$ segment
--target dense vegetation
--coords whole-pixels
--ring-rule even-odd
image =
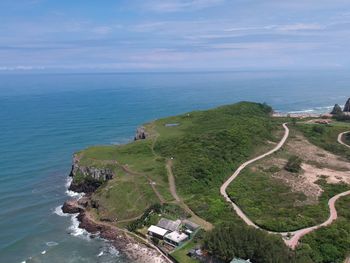
[[[285,166],[285,169],[290,172],[293,173],[299,173],[301,171],[301,167],[302,159],[297,156],[293,155],[289,157],[288,161]]]
[[[229,262],[234,258],[250,259],[253,263],[264,263],[271,262],[280,263],[293,262],[293,255],[285,245],[279,236],[271,235],[259,230],[239,224],[225,223],[218,226],[205,237],[204,244],[204,248],[208,250],[209,252],[225,262]]]
[[[149,135],[146,140],[138,141],[119,146],[104,146],[92,147],[79,153],[81,164],[96,167],[108,167],[114,171],[116,177],[103,185],[93,194],[92,199],[98,218],[114,221],[124,221],[122,226],[128,226],[130,230],[141,229],[159,218],[158,212],[175,218],[188,216],[179,206],[175,205],[169,187],[166,165],[168,160],[172,160],[177,189],[178,193],[195,213],[213,223],[218,224],[205,240],[205,248],[227,262],[234,257],[249,258],[254,262],[335,262],[348,253],[344,239],[349,240],[349,218],[343,210],[341,219],[331,226],[317,231],[303,239],[303,244],[296,254],[290,253],[278,236],[272,236],[258,230],[247,228],[232,210],[231,206],[219,195],[219,188],[222,183],[241,163],[272,146],[267,141],[278,141],[275,131],[279,131],[282,120],[270,118],[271,108],[263,104],[249,103],[243,102],[206,111],[198,111],[158,120],[146,125],[146,129]],[[229,194],[256,223],[269,229],[287,231],[318,223],[328,217],[327,200],[333,195],[344,190],[344,185],[331,186],[320,181],[324,192],[320,199],[320,205],[294,206],[295,201],[302,201],[306,198],[303,194],[292,192],[290,188],[268,175],[271,171],[257,172],[246,169],[229,188]],[[350,150],[336,143],[338,132],[349,130],[350,126],[336,125],[332,126],[312,125],[302,125],[295,123],[296,128],[302,131],[311,142],[327,150],[350,159]],[[291,158],[287,169],[294,170],[300,169],[300,160]],[[350,201],[346,199],[348,203],[341,201],[338,205],[345,207]],[[185,251],[178,251],[179,257],[185,257]]]
[[[155,150],[161,157],[174,157],[174,170],[177,188],[187,203],[197,214],[211,222],[230,220],[234,217],[230,207],[221,197],[218,190],[225,178],[241,163],[254,154],[254,151],[268,140],[275,140],[271,132],[276,129],[277,124],[269,116],[271,108],[263,104],[245,103],[234,104],[208,111],[192,113],[172,118],[170,123],[181,123],[176,127],[170,127],[173,131],[172,135],[164,136],[164,125],[170,120],[164,119],[156,122],[156,129],[160,136],[155,146]]]
[[[323,179],[316,182],[321,186],[324,191],[319,199],[319,203],[315,204],[301,205],[296,205],[296,203],[301,203],[307,199],[303,193],[294,191],[282,181],[272,177],[269,172],[259,172],[248,169],[236,178],[234,183],[230,185],[228,192],[231,199],[236,202],[247,215],[257,224],[266,229],[274,231],[290,231],[318,224],[326,220],[329,216],[328,199],[337,194],[348,190],[349,186],[342,184],[327,184]]]
[[[336,206],[338,213],[339,218],[331,225],[327,227],[318,230],[310,234],[305,236],[301,241],[301,246],[298,248],[297,253],[308,257],[312,259],[312,262],[319,263],[326,263],[330,262],[339,263],[344,262],[344,258],[350,255],[350,212],[349,208],[350,200],[350,196],[345,197],[337,201]]]
[[[187,204],[197,214],[211,222],[228,221],[235,220],[235,216],[230,207],[221,197],[218,190],[225,178],[242,162],[254,154],[256,150],[268,140],[276,140],[271,133],[281,124],[270,117],[271,108],[264,104],[243,102],[237,104],[225,106],[210,110],[193,112],[177,116],[161,119],[145,125],[147,131],[149,135],[147,139],[119,146],[99,146],[89,148],[79,153],[80,164],[96,167],[108,167],[116,173],[116,177],[98,189],[92,198],[96,204],[97,214],[101,218],[116,221],[131,219],[141,216],[146,208],[157,202],[170,202],[174,199],[170,193],[166,168],[166,161],[173,157],[173,172],[175,176],[177,191]],[[158,200],[160,195],[163,200]],[[178,125],[166,125],[175,123]],[[151,182],[155,186],[151,188]]]

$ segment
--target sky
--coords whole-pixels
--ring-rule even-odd
[[[0,0],[0,72],[19,71],[126,72],[131,71],[200,71],[282,69],[302,70],[311,69],[350,69],[350,0],[171,0],[105,0],[101,1],[83,0]]]

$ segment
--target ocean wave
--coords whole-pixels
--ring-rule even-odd
[[[79,227],[80,221],[79,223],[78,217],[77,219],[78,214],[73,214],[71,217],[71,226],[69,226],[68,230],[69,230],[71,235],[77,237],[82,237],[82,238],[90,240],[90,233],[88,232],[84,229]]]
[[[110,242],[106,241],[105,245],[102,247],[100,251],[97,255],[98,258],[102,257],[107,259],[110,258],[114,259],[118,257],[120,257],[120,253]]]
[[[329,113],[332,109],[335,106],[331,105],[326,105],[328,106],[322,106],[310,108],[306,108],[304,109],[292,111],[287,111],[286,113],[294,114],[311,113],[318,114],[322,114]],[[343,107],[343,105],[341,105],[339,106]],[[282,111],[280,112],[285,112],[283,111]]]
[[[59,215],[57,216],[68,217],[69,215],[70,214],[63,213],[62,209],[62,205],[58,206],[54,209],[54,214]]]
[[[69,176],[66,181],[65,187],[66,185],[66,190],[65,192],[68,196],[79,199],[83,197],[84,195],[84,193],[80,193],[69,190],[69,188],[73,180],[73,178]]]

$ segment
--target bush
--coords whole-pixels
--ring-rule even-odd
[[[289,172],[294,173],[299,173],[301,171],[301,167],[302,159],[297,156],[294,156],[294,155],[289,158],[287,163],[284,168]]]
[[[214,256],[226,262],[230,262],[234,258],[250,259],[251,261],[256,263],[271,262],[284,262],[294,262],[292,253],[284,244],[280,236],[272,235],[257,229],[233,223],[226,223],[217,226],[217,227],[206,235],[204,239],[204,248]]]
[[[314,132],[319,134],[323,134],[325,131],[325,127],[320,125],[314,125],[312,129],[313,131]]]

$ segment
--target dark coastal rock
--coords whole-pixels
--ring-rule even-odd
[[[91,193],[95,191],[104,181],[111,180],[115,175],[111,169],[107,168],[99,168],[91,166],[86,166],[80,165],[79,159],[77,155],[74,155],[72,168],[69,176],[73,177],[73,181],[68,189],[77,192]],[[79,175],[84,180],[74,180],[74,177]]]
[[[142,127],[137,128],[135,137],[134,138],[135,142],[137,140],[142,140],[147,138],[147,134],[145,130],[145,127],[141,126]]]
[[[344,107],[344,110],[342,111],[346,112],[350,112],[350,98],[349,98],[346,103]]]
[[[342,112],[342,111],[341,107],[337,104],[334,105],[336,106],[334,106],[332,111],[331,112],[332,116],[333,115],[341,114]]]
[[[63,204],[62,209],[63,213],[74,214],[82,212],[83,210],[78,204],[76,200],[68,200]]]
[[[71,171],[70,176],[74,177],[78,173],[83,175],[85,177],[91,177],[92,179],[104,181],[109,180],[113,178],[114,174],[112,170],[108,168],[98,168],[91,166],[84,166],[80,165],[79,158],[75,154],[73,158],[73,163]]]
[[[69,187],[69,190],[80,193],[91,193],[95,192],[98,187],[101,186],[102,182],[94,180],[88,179],[86,181],[80,182],[77,183],[73,181]]]

